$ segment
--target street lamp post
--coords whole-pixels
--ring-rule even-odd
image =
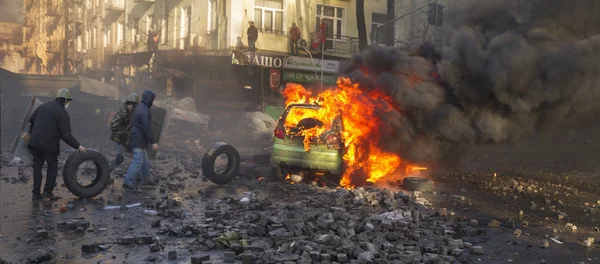
[[[311,61],[315,74],[317,80],[321,80],[320,81],[322,87],[323,80],[322,82],[322,70],[321,73],[321,77],[320,79],[317,73],[316,68],[314,64],[314,60],[312,55],[310,51],[305,47],[300,45],[297,46],[301,46],[309,55],[311,59]],[[324,67],[321,67],[321,71],[322,69]]]

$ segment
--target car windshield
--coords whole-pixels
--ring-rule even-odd
[[[287,114],[284,124],[284,126],[289,128],[293,127],[297,127],[300,122],[306,119],[315,119],[319,121],[317,117],[319,113],[320,108],[310,107],[312,108],[304,107],[290,107]]]

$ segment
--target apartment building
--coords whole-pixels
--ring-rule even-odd
[[[328,38],[326,46],[326,55],[349,58],[351,53],[358,50],[358,35],[356,21],[356,2],[351,0],[326,0],[318,1],[296,0],[179,0],[175,1],[161,0],[83,0],[86,12],[86,25],[82,35],[83,48],[87,50],[88,68],[99,68],[107,67],[105,60],[107,55],[143,52],[148,51],[148,33],[154,31],[158,40],[158,50],[185,50],[220,51],[248,47],[246,32],[249,21],[254,21],[259,31],[257,46],[260,51],[288,52],[289,30],[292,23],[297,23],[305,39],[309,45],[317,29],[319,20],[324,19],[328,25]],[[369,0],[365,6],[365,14],[368,32],[371,20],[386,15],[386,0]]]
[[[83,71],[83,52],[81,30],[84,21],[83,8],[80,0],[23,0],[23,43],[22,56],[25,60],[25,65],[22,71],[26,73],[39,74],[54,74],[52,75],[64,74],[65,64],[65,52],[64,45],[68,46],[67,67],[69,72]],[[65,42],[65,29],[68,29],[66,37],[69,41]]]

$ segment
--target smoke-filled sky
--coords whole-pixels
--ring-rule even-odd
[[[447,143],[497,143],[517,140],[529,134],[543,131],[559,124],[567,118],[595,110],[600,99],[600,23],[589,25],[580,21],[597,21],[600,10],[600,1],[592,0],[558,1],[545,1],[540,5],[538,0],[461,0],[446,10],[444,31],[446,45],[441,52],[442,60],[434,66],[422,57],[410,57],[407,53],[394,48],[384,47],[371,48],[354,58],[351,66],[346,72],[364,87],[385,89],[399,103],[403,117],[401,124],[389,122],[396,132],[382,137],[391,151],[401,151],[403,156],[416,160],[440,158]],[[437,80],[430,73],[436,68],[443,81]],[[424,54],[435,54],[430,46]]]
[[[22,18],[22,0],[0,0],[0,22],[2,22],[21,23],[23,19]]]

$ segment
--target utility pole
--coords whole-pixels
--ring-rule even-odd
[[[64,20],[64,31],[63,52],[63,75],[69,75],[69,65],[68,61],[69,43],[69,29],[68,31],[69,21],[68,17],[69,11],[68,0],[63,0],[63,4],[64,12],[63,16]]]
[[[385,23],[384,24],[377,27],[374,34],[372,34],[372,43],[378,44],[377,39],[379,35],[379,33],[382,28],[394,23],[395,22],[403,18],[420,10],[427,7],[432,3],[437,3],[438,0],[432,0],[432,1],[426,4],[412,10]]]

